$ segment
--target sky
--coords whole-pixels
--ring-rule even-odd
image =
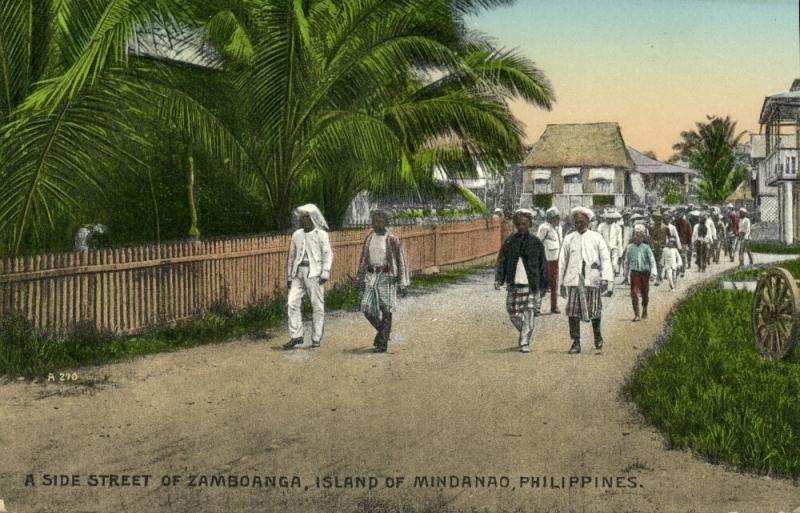
[[[800,78],[800,52],[798,40],[798,0],[517,0],[513,6],[484,11],[466,20],[470,28],[492,38],[498,46],[515,49],[536,63],[551,81],[557,100],[551,112],[520,102],[514,102],[511,109],[524,124],[527,143],[536,142],[547,124],[618,121],[627,144],[641,151],[653,150],[661,160],[673,155],[672,145],[680,140],[680,132],[691,128],[708,115],[730,115],[739,130],[759,131],[758,117],[765,96],[788,90],[794,78]]]

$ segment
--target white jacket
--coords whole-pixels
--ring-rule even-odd
[[[670,270],[677,270],[681,268],[683,264],[678,248],[664,248],[662,255],[662,268]]]
[[[312,278],[318,277],[326,280],[330,278],[333,257],[328,234],[325,230],[315,229],[306,233],[302,228],[293,233],[289,251],[287,269],[288,276],[286,280],[290,280],[295,276],[305,250],[307,250],[309,261],[309,277]],[[308,242],[306,249],[306,241]]]
[[[536,236],[542,241],[545,249],[545,257],[547,261],[554,261],[558,260],[562,242],[563,242],[563,233],[561,223],[556,228],[550,222],[545,222],[540,225]]]
[[[707,238],[710,243],[717,239],[717,233],[716,227],[714,221],[710,218],[706,218],[706,225],[708,233],[708,237]]]
[[[601,281],[605,280],[612,284],[614,275],[613,268],[611,263],[609,250],[602,236],[596,232],[588,230],[582,234],[577,231],[572,232],[565,237],[559,260],[559,286],[578,286],[580,282],[580,274],[585,261],[585,273],[584,285],[588,287],[599,287]]]
[[[675,225],[671,223],[670,222],[667,226],[669,233],[671,238],[675,238],[676,242],[676,247],[679,251],[683,249],[682,246],[680,239],[679,234]]]
[[[624,249],[623,244],[623,240],[622,231],[619,225],[615,222],[610,224],[602,223],[599,226],[598,231],[601,235],[606,243],[609,250],[616,250],[620,255]]]

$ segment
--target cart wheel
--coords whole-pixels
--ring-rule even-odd
[[[753,297],[752,310],[752,324],[757,349],[764,359],[779,360],[785,357],[794,345],[798,329],[798,307],[800,303],[800,290],[795,279],[789,271],[779,267],[768,269],[767,274],[759,280]]]

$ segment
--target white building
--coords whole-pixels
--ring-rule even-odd
[[[798,188],[798,151],[800,147],[800,80],[795,80],[790,91],[769,96],[765,98],[759,120],[764,138],[763,151],[752,150],[755,158],[761,159],[758,165],[759,184],[763,183],[766,188],[774,187],[777,191],[778,231],[780,240],[788,244],[800,239],[798,216],[800,209],[798,203],[800,188]]]

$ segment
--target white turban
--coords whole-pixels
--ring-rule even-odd
[[[300,218],[303,214],[307,214],[310,216],[315,228],[319,229],[330,230],[323,215],[317,206],[309,203],[296,208],[293,214],[293,223],[298,230],[300,227]]]
[[[546,216],[547,218],[560,217],[560,213],[557,207],[554,206],[546,210]]]
[[[646,232],[646,228],[644,224],[638,224],[634,225],[634,233],[640,233],[645,234]]]
[[[576,214],[584,214],[591,221],[594,217],[594,212],[590,209],[580,206],[578,206],[571,209],[570,214],[573,219]]]

